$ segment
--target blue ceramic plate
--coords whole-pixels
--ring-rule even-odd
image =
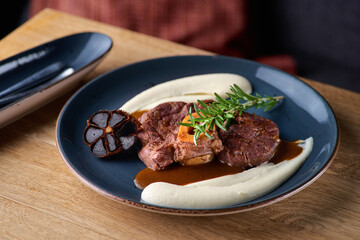
[[[114,70],[99,77],[90,82],[78,91],[68,102],[64,107],[58,118],[56,137],[59,150],[65,162],[73,173],[87,185],[104,195],[123,203],[145,209],[165,213],[189,215],[209,215],[230,213],[248,210],[264,206],[281,200],[301,190],[317,179],[329,166],[337,151],[339,139],[337,122],[332,110],[326,101],[314,89],[295,77],[273,68],[254,62],[241,59],[219,56],[181,56],[149,60],[133,64]],[[94,113],[101,109],[113,110],[118,108],[131,98],[143,90],[160,83],[182,77],[207,73],[231,73],[243,75],[252,83],[253,91],[260,94],[285,96],[285,101],[275,109],[266,113],[260,110],[257,114],[275,121],[279,126],[282,139],[288,140],[305,139],[311,136],[314,138],[314,147],[309,157],[299,170],[287,181],[271,193],[249,202],[220,208],[203,210],[195,209],[190,210],[186,209],[163,208],[143,203],[140,198],[142,191],[136,188],[133,181],[137,173],[146,166],[135,156],[117,160],[107,161],[94,157],[82,139],[87,119]]]
[[[45,80],[32,88],[16,92],[9,97],[14,96],[12,101],[4,103],[3,98],[0,98],[0,128],[33,111],[70,90],[78,84],[84,76],[95,68],[112,48],[112,42],[111,38],[104,34],[93,32],[84,32],[63,37],[43,44],[20,53],[4,60],[0,61],[0,93],[12,86],[41,73]],[[56,71],[51,71],[46,69],[54,69],[54,64],[58,66]],[[49,74],[44,74],[46,70]]]

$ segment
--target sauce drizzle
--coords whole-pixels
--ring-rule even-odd
[[[141,111],[136,111],[130,114],[134,117],[134,118],[139,119],[144,113],[148,111],[149,110],[143,110]]]
[[[140,171],[135,178],[134,182],[137,187],[141,189],[154,182],[165,182],[180,185],[184,185],[190,183],[196,182],[217,177],[231,174],[235,174],[243,171],[243,169],[238,167],[232,167],[225,164],[219,162],[215,160],[205,164],[200,165],[186,166],[182,166],[178,164],[173,164],[165,169],[163,170],[157,171],[147,168]]]
[[[214,160],[212,162],[200,165],[190,166],[182,166],[178,164],[174,164],[161,171],[155,171],[151,169],[147,168],[140,171],[136,176],[134,181],[136,186],[141,189],[145,188],[148,185],[155,182],[165,182],[180,185],[185,185],[187,184],[205,180],[223,176],[242,172],[244,169],[237,167],[229,166],[218,161]],[[274,156],[269,162],[277,164],[285,160],[294,158],[300,154],[303,149],[298,146],[297,142],[291,142],[282,140],[279,145],[278,151]]]
[[[292,159],[301,154],[301,153],[303,149],[299,146],[297,141],[292,142],[283,140],[281,140],[280,145],[279,143],[278,149],[275,154],[269,162],[276,164],[277,164],[285,160],[287,160]]]

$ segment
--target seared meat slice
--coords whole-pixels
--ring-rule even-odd
[[[197,142],[197,146],[192,142],[176,140],[174,147],[175,148],[174,157],[175,161],[179,162],[184,165],[195,165],[208,162],[212,160],[216,154],[223,150],[223,146],[221,140],[220,140],[216,131],[209,133],[213,138],[213,141],[205,136],[198,139]]]
[[[166,142],[162,142],[158,143],[154,142],[149,142],[151,143],[146,144],[138,153],[139,158],[143,161],[146,166],[154,170],[159,170],[164,168],[174,162],[173,156],[174,152],[172,145]]]
[[[185,141],[181,141],[177,138],[180,125],[176,123],[181,122],[187,115],[192,103],[176,102],[166,102],[144,113],[139,119],[143,129],[138,134],[138,138],[142,141],[143,147],[138,154],[139,158],[143,161],[146,166],[154,170],[161,170],[175,161],[185,165],[198,164],[203,162],[210,161],[214,158],[214,154],[220,152],[223,148],[217,132],[212,132],[213,140],[209,139],[206,137],[199,139],[197,147],[193,142]]]
[[[179,126],[177,123],[182,121],[187,114],[189,108],[185,102],[168,102],[159,105],[156,107],[144,113],[139,119],[139,120],[142,125],[142,130],[138,134],[138,138],[142,141],[143,147],[138,154],[139,158],[150,168],[154,170],[159,170],[174,162],[174,143],[177,137]]]
[[[228,131],[219,130],[219,135],[225,149],[218,154],[217,153],[217,158],[222,162],[232,166],[236,166],[246,168],[257,166],[270,160],[274,155],[280,142],[279,135],[279,130],[276,124],[272,121],[256,115],[243,112],[241,116],[236,117],[233,124],[226,130]]]
[[[170,137],[175,141],[179,127],[177,123],[182,121],[182,120],[187,114],[188,108],[186,102],[168,102],[161,104],[146,112],[138,119],[142,126],[143,131],[141,131],[138,135],[144,145],[148,143],[153,141],[162,142]]]

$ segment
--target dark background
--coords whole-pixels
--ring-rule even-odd
[[[301,76],[349,89],[360,93],[360,0],[349,0],[345,1],[337,0],[281,0],[269,1],[253,0],[248,3],[250,3],[251,28],[256,36],[257,46],[261,46],[261,51],[265,54],[272,54],[280,52],[291,54],[296,59],[298,66],[298,74]]]
[[[355,91],[360,92],[360,19],[360,0],[349,0],[345,1],[339,0],[275,0],[271,1],[255,0],[249,0],[249,28],[258,53],[266,55],[280,54],[284,53],[292,56],[297,60],[298,75],[304,77]],[[17,0],[3,2],[0,11],[0,39],[5,36],[28,19],[28,0]]]
[[[10,32],[23,23],[28,19],[28,0],[6,0],[1,2],[0,9],[0,39],[7,35]]]

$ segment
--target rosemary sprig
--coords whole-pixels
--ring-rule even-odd
[[[256,109],[264,108],[265,112],[274,107],[284,97],[282,96],[271,97],[266,95],[263,97],[258,94],[254,96],[246,93],[235,84],[230,87],[231,93],[227,93],[229,99],[224,99],[216,93],[214,93],[217,101],[207,104],[200,100],[197,101],[203,108],[198,108],[194,103],[194,109],[199,117],[194,117],[192,114],[192,108],[190,108],[188,113],[190,118],[188,123],[177,123],[184,126],[191,127],[194,129],[194,142],[197,146],[197,140],[202,132],[209,138],[213,139],[211,135],[207,132],[216,126],[225,131],[229,126],[232,119],[234,119],[237,112],[240,116],[244,110],[245,111],[252,107]]]

